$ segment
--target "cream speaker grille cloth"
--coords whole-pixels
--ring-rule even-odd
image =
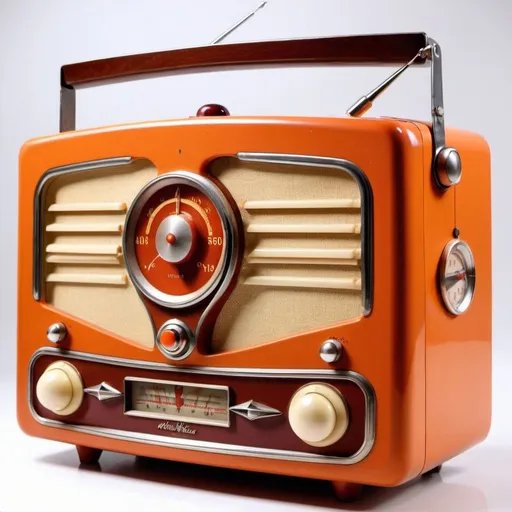
[[[122,253],[122,232],[126,212],[139,190],[157,175],[157,170],[149,161],[140,159],[128,164],[56,176],[47,187],[44,199],[44,272],[46,301],[59,309],[104,329],[151,348],[154,343],[153,328],[148,314],[132,283],[128,278]]]
[[[242,162],[235,158],[222,158],[213,162],[210,172],[226,186],[234,198],[241,212],[245,229],[246,245],[243,265],[237,286],[219,316],[213,335],[212,349],[215,353],[259,344],[304,331],[330,325],[360,316],[362,312],[361,267],[361,200],[358,184],[349,173],[339,169],[298,165]]]

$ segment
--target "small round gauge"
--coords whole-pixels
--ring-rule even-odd
[[[186,307],[197,303],[211,293],[222,278],[234,240],[230,206],[218,188],[210,181],[200,176],[182,171],[177,171],[157,178],[144,187],[135,199],[127,215],[123,246],[128,271],[133,282],[148,298],[161,305],[169,307]]]
[[[440,266],[440,287],[442,298],[447,309],[453,314],[458,315],[466,311],[471,303],[473,298],[475,287],[475,265],[473,255],[467,243],[455,238],[446,245],[441,257]]]

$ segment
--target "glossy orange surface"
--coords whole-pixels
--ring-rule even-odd
[[[181,461],[339,481],[389,486],[401,484],[484,439],[489,427],[491,399],[491,266],[489,149],[479,135],[448,130],[448,143],[460,150],[464,174],[458,187],[441,193],[432,183],[431,168],[432,143],[428,127],[419,123],[387,119],[203,117],[199,118],[127,125],[65,133],[28,142],[21,151],[19,193],[18,385],[17,400],[19,424],[27,434],[89,447]],[[373,303],[371,315],[352,321],[229,353],[209,354],[198,351],[176,365],[198,366],[305,369],[336,368],[358,372],[368,379],[376,392],[376,441],[370,454],[359,463],[348,466],[263,459],[189,451],[104,438],[42,426],[32,416],[27,402],[29,361],[36,349],[52,346],[45,336],[47,326],[63,320],[69,329],[68,349],[143,361],[167,362],[157,348],[145,349],[59,311],[32,296],[33,198],[39,177],[50,168],[78,162],[129,155],[150,159],[161,173],[184,169],[207,176],[209,162],[218,157],[245,151],[313,155],[347,159],[360,167],[370,181],[373,197]],[[442,305],[437,286],[437,265],[444,246],[451,238],[455,224],[474,251],[477,271],[476,293],[470,309],[458,318],[450,315]],[[333,366],[318,358],[318,345],[328,337],[345,338],[344,356]]]

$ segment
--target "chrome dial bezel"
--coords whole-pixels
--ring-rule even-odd
[[[445,247],[441,256],[439,268],[439,286],[444,305],[449,312],[455,315],[459,315],[467,311],[472,302],[475,291],[476,277],[474,256],[468,244],[460,239],[453,239]],[[448,290],[446,286],[446,264],[449,257],[453,254],[458,254],[462,260],[466,271],[467,288],[463,299],[455,307],[450,301],[448,295]]]
[[[183,308],[195,305],[213,293],[219,284],[224,278],[235,247],[235,228],[231,220],[233,213],[227,200],[220,190],[214,183],[199,175],[186,171],[175,171],[159,176],[148,183],[141,189],[131,204],[126,216],[122,240],[123,252],[129,277],[137,289],[149,299],[162,306],[172,308]],[[219,264],[216,270],[208,282],[198,290],[185,295],[172,295],[163,292],[150,283],[142,273],[135,254],[135,236],[137,223],[144,207],[149,199],[160,190],[171,185],[178,185],[182,184],[196,188],[210,199],[220,216],[225,243]]]

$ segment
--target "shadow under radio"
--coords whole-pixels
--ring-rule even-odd
[[[446,464],[439,473],[425,474],[397,488],[364,487],[360,497],[354,502],[340,503],[333,494],[330,482],[317,480],[199,465],[142,457],[134,457],[120,453],[104,452],[100,463],[79,465],[79,471],[97,472],[128,479],[130,478],[168,485],[171,493],[173,486],[181,488],[253,498],[270,501],[311,505],[331,509],[352,511],[381,510],[412,510],[416,511],[447,510],[456,502],[466,512],[474,512],[488,509],[485,495],[479,488],[449,482],[467,471],[463,465]],[[40,461],[46,464],[76,468],[76,450],[65,450],[41,457]],[[480,449],[475,465],[485,465],[480,459],[492,456]],[[503,462],[512,457],[512,453],[501,455]]]

